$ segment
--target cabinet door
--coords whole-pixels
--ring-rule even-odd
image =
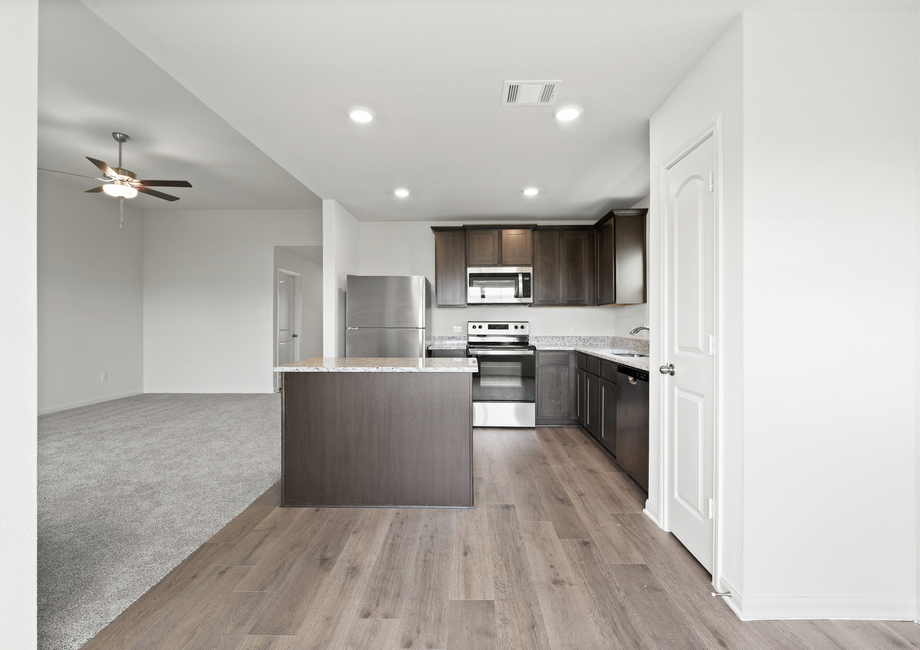
[[[545,365],[537,367],[536,383],[537,387],[536,404],[536,418],[568,419],[570,407],[570,396],[569,392],[570,374],[569,365]]]
[[[611,304],[615,303],[614,282],[614,219],[609,219],[600,226],[596,233],[596,301],[598,305]]]
[[[641,214],[618,214],[615,218],[615,247],[614,256],[615,302],[620,305],[646,303],[646,210],[637,211]]]
[[[529,229],[503,229],[501,232],[501,252],[500,263],[504,266],[531,266],[533,263],[533,230]]]
[[[586,397],[587,399],[585,428],[596,438],[600,438],[600,378],[592,374],[586,373]]]
[[[600,422],[599,427],[601,444],[613,454],[616,455],[616,428],[617,406],[617,385],[611,382],[602,379],[600,382]]]
[[[451,229],[435,230],[435,283],[436,305],[440,307],[467,307],[466,255],[466,244],[467,234],[465,230],[461,228]]]
[[[560,252],[560,230],[534,230],[533,235],[533,305],[559,305],[561,293]]]
[[[587,396],[587,373],[582,369],[576,369],[576,383],[575,398],[576,406],[575,410],[578,423],[584,425],[586,424]]]
[[[469,267],[494,266],[501,264],[501,248],[500,229],[480,229],[476,228],[467,230],[467,262]]]
[[[562,289],[561,304],[568,305],[595,305],[595,265],[594,232],[593,227],[575,230],[561,230],[561,261]]]

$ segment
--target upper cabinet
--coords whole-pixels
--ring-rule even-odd
[[[533,262],[533,226],[511,228],[493,227],[466,226],[467,235],[467,266],[471,267],[492,266],[531,266]]]
[[[613,210],[595,224],[597,257],[596,270],[596,305],[619,305],[640,304],[646,302],[646,221],[647,209],[631,209],[627,210]]]
[[[595,304],[595,237],[594,228],[590,226],[568,227],[538,227],[533,232],[534,306],[560,305],[583,306]]]
[[[466,279],[467,257],[467,233],[464,227],[431,227],[435,237],[435,290],[436,306],[441,307],[467,307],[467,283]]]

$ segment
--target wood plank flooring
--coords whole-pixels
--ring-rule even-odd
[[[646,495],[595,442],[578,428],[541,428],[534,430],[475,429],[474,436],[475,510],[387,509],[282,509],[276,484],[85,645],[83,650],[307,650],[477,650],[738,649],[877,650],[895,648],[920,650],[920,625],[902,622],[802,621],[741,623],[721,600],[710,598],[709,576],[673,536],[658,529],[641,513]]]

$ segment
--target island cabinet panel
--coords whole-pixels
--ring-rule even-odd
[[[565,424],[573,424],[577,422],[576,405],[573,401],[572,396],[576,388],[574,353],[570,351],[537,351],[536,385],[536,425]]]
[[[351,506],[362,507],[387,506],[472,507],[472,451],[471,373],[444,372],[288,372],[283,374],[282,417],[282,506]]]
[[[561,305],[562,286],[561,261],[561,251],[560,246],[561,234],[560,230],[548,230],[538,229],[533,232],[533,305]]]
[[[501,264],[501,230],[492,228],[488,229],[467,229],[467,265],[471,267],[494,266]]]
[[[501,234],[501,264],[505,266],[531,266],[533,263],[533,229],[502,229]]]
[[[646,209],[633,209],[631,210],[614,210],[610,212],[596,224],[596,304],[601,305],[615,304],[621,305],[646,303]]]
[[[448,227],[431,227],[435,237],[435,298],[437,307],[467,307],[466,255],[467,249],[467,234],[465,229],[461,227],[452,228]]]

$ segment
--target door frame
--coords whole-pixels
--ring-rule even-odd
[[[706,140],[712,137],[714,154],[713,168],[714,186],[713,283],[714,314],[713,417],[713,516],[712,583],[717,591],[722,591],[722,546],[723,538],[722,510],[723,466],[723,445],[722,436],[724,415],[722,405],[724,369],[723,340],[722,334],[724,321],[723,270],[723,138],[722,115],[720,114],[660,164],[659,174],[659,204],[661,212],[661,231],[659,241],[659,258],[661,262],[658,297],[660,324],[656,337],[659,351],[664,354],[666,339],[665,325],[671,317],[665,290],[672,262],[667,257],[666,211],[668,204],[668,170]],[[660,524],[664,530],[670,531],[670,516],[667,496],[671,487],[669,470],[673,463],[670,453],[672,441],[668,418],[667,399],[663,385],[659,384],[658,396],[659,432],[658,476]]]
[[[279,277],[283,275],[293,277],[294,295],[294,323],[293,328],[295,337],[293,357],[299,361],[302,320],[301,274],[281,267],[276,267],[274,278],[274,308],[273,321],[274,325],[273,342],[273,365],[278,366],[278,327],[279,323],[278,312],[280,303],[278,296]],[[274,372],[274,388],[275,392],[280,390],[281,373]]]

